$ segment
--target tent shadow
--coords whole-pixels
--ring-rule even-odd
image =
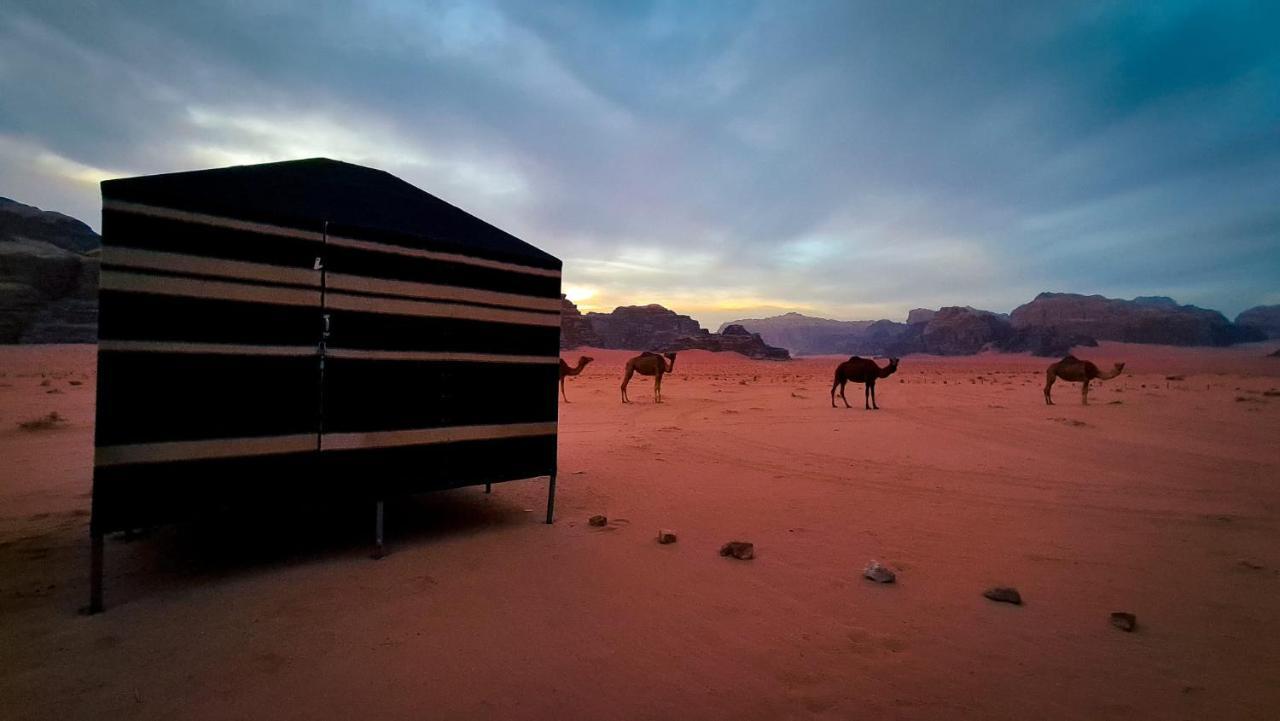
[[[293,504],[277,502],[249,509],[242,507],[204,515],[197,519],[136,534],[114,534],[107,539],[107,607],[146,598],[195,592],[199,589],[310,563],[368,561],[375,548],[375,504],[345,500],[325,501],[306,500]],[[388,499],[385,505],[385,537],[389,554],[404,553],[445,540],[541,523],[541,515],[528,513],[524,505],[511,494],[485,494],[481,485]]]

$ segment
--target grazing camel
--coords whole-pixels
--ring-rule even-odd
[[[640,355],[632,358],[627,361],[624,378],[621,385],[622,403],[630,403],[627,393],[627,386],[634,372],[647,376],[655,376],[654,388],[655,403],[661,403],[661,384],[663,375],[673,371],[677,353],[671,352],[660,355],[652,352],[644,352]],[[664,355],[671,363],[664,362]]]
[[[580,356],[575,367],[571,367],[561,358],[559,362],[559,379],[560,389],[565,403],[569,403],[565,391],[565,378],[568,376],[576,376],[580,374],[587,364],[593,361],[593,358],[585,356]]]
[[[878,378],[885,378],[897,371],[899,359],[891,357],[887,366],[879,367],[873,360],[852,355],[849,360],[839,365],[835,372],[831,395],[832,408],[837,407],[834,400],[837,386],[840,390],[840,395],[846,407],[851,408],[845,397],[845,384],[849,381],[864,383],[864,408],[879,410],[875,397],[875,383]]]
[[[1095,379],[1102,380],[1108,380],[1114,378],[1120,374],[1125,366],[1124,362],[1116,363],[1111,371],[1103,372],[1092,362],[1081,360],[1072,355],[1068,355],[1061,360],[1050,365],[1047,370],[1047,377],[1044,389],[1044,397],[1047,405],[1054,405],[1051,396],[1051,388],[1057,378],[1073,382],[1082,382],[1082,404],[1087,405],[1087,399],[1091,380]]]

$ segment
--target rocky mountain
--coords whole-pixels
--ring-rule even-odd
[[[1106,298],[1100,295],[1085,295],[1066,293],[1041,293],[1032,301],[1013,310],[1011,319],[1015,328],[1052,328],[1061,333],[1083,335],[1103,340],[1189,346],[1221,346],[1262,339],[1264,335],[1256,329],[1234,325],[1219,312],[1181,304],[1167,297],[1140,297],[1130,300]]]
[[[1280,305],[1270,305],[1268,306],[1257,306],[1241,312],[1235,319],[1235,324],[1241,327],[1254,329],[1264,334],[1267,339],[1280,338]]]
[[[778,316],[760,319],[746,319],[723,324],[719,327],[722,334],[731,324],[741,326],[749,332],[758,333],[768,344],[785,348],[796,354],[817,354],[828,353],[845,338],[864,332],[874,321],[841,321],[803,315],[799,313],[791,312]]]
[[[921,308],[917,308],[909,311],[907,319],[907,324],[926,323],[934,318],[937,312],[936,310]]]
[[[590,312],[585,315],[600,339],[601,347],[643,350],[657,350],[681,338],[696,336],[705,332],[697,322],[687,315],[680,315],[660,305],[652,304],[644,306],[622,306],[609,313]]]
[[[770,346],[759,335],[750,332],[740,326],[724,328],[721,333],[711,333],[690,317],[676,313],[660,305],[652,304],[644,306],[622,306],[609,313],[592,312],[580,317],[592,327],[590,331],[578,331],[572,341],[580,345],[595,345],[599,347],[634,350],[673,351],[700,349],[717,352],[734,351],[753,358],[786,360],[791,356],[786,349]],[[581,342],[589,333],[594,333],[595,343]],[[562,316],[562,345],[563,341],[564,316]]]
[[[85,224],[60,213],[45,211],[0,197],[0,343],[18,343],[95,342],[97,337],[97,294],[100,248],[100,237]]]
[[[574,303],[562,295],[561,324],[561,330],[560,345],[561,349],[570,349],[584,346],[601,347],[601,340],[590,321],[585,318]]]
[[[716,352],[733,351],[752,358],[770,360],[790,360],[790,353],[784,348],[774,347],[766,343],[758,333],[751,333],[740,325],[732,324],[724,327],[719,333],[710,333],[704,329],[697,335],[680,339],[660,349],[664,351],[673,350],[700,349]]]

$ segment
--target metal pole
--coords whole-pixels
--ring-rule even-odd
[[[553,520],[554,505],[556,481],[556,474],[554,471],[550,476],[546,520],[546,524],[552,524]]]
[[[375,533],[376,547],[374,557],[376,559],[384,558],[384,501],[378,500],[376,506],[376,526]]]
[[[95,531],[91,531],[91,562],[90,599],[87,613],[96,614],[103,612],[103,579],[104,557],[104,537],[102,533]]]

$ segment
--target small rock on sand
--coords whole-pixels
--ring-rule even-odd
[[[1022,605],[1022,599],[1017,589],[1010,587],[993,587],[984,591],[983,595],[990,600],[1018,605]]]
[[[595,527],[602,527],[607,525],[608,521],[607,517],[603,515],[595,515],[589,518],[589,525]]]
[[[719,552],[721,556],[731,556],[740,560],[751,560],[754,556],[754,547],[752,542],[731,541],[723,545]]]
[[[659,544],[671,544],[677,542],[677,537],[674,531],[666,529],[659,530],[657,539]]]
[[[896,575],[893,571],[879,563],[879,562],[873,559],[864,570],[863,576],[878,583],[892,583],[896,580]]]
[[[1126,612],[1112,612],[1110,615],[1110,621],[1113,626],[1125,632],[1133,632],[1136,628],[1136,615]]]

